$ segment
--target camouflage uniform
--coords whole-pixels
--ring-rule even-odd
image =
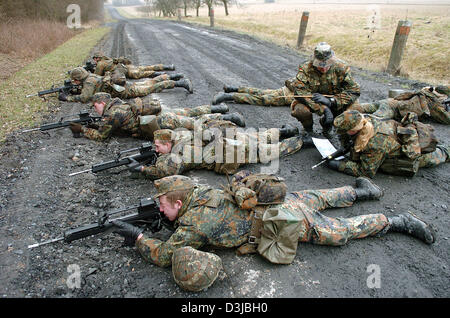
[[[103,77],[94,74],[90,74],[83,69],[85,74],[81,80],[82,82],[82,87],[80,95],[71,95],[67,96],[67,102],[77,102],[86,103],[91,100],[94,94],[100,92],[107,92],[109,88],[109,84],[106,84]]]
[[[138,82],[131,82],[127,81],[123,88],[119,86],[120,90],[115,89],[118,86],[109,86],[107,92],[111,94],[112,97],[118,97],[122,99],[126,99],[138,97],[142,97],[148,95],[152,93],[158,93],[166,89],[171,89],[175,87],[175,81],[169,79],[170,75],[164,74],[154,78]],[[113,80],[108,80],[109,83]]]
[[[332,112],[336,116],[358,101],[360,94],[360,85],[356,83],[351,74],[350,67],[342,61],[335,59],[335,62],[324,75],[313,66],[313,61],[310,61],[300,66],[296,79],[292,84],[294,88],[295,95],[310,95],[313,93],[319,93],[325,95],[332,95],[336,102],[336,109],[331,108]],[[311,130],[313,126],[312,112],[323,116],[324,110],[324,105],[315,102],[310,98],[302,98],[302,102],[295,100],[291,105],[291,115],[299,120],[306,130]]]
[[[209,121],[198,128],[207,129],[217,128],[225,138],[216,135],[214,140],[210,142],[203,140],[202,134],[195,134],[189,133],[185,135],[181,133],[167,131],[173,136],[166,138],[174,141],[171,153],[160,155],[154,165],[150,166],[144,166],[142,172],[149,179],[154,180],[173,175],[179,175],[189,170],[200,169],[212,170],[221,174],[233,174],[240,166],[251,163],[267,163],[280,158],[294,153],[300,150],[303,144],[303,140],[300,136],[288,138],[278,142],[279,129],[273,128],[263,132],[259,137],[257,133],[247,133],[239,131],[234,124],[222,123],[225,121]],[[155,140],[158,139],[157,134],[167,134],[162,130],[155,133]],[[227,127],[227,133],[233,133],[232,140],[228,134],[223,133]]]
[[[262,89],[247,87],[238,87],[238,93],[232,93],[233,99],[236,103],[257,105],[264,106],[289,106],[294,100],[293,96],[294,94],[288,87],[284,86],[282,88],[276,89]]]
[[[163,64],[159,64],[146,66],[136,66],[131,64],[127,64],[127,61],[123,58],[114,59],[106,56],[103,56],[99,62],[97,63],[96,68],[94,73],[98,75],[103,76],[108,72],[112,74],[116,72],[115,77],[121,78],[138,79],[150,77],[153,77],[156,71],[163,71],[164,69]]]
[[[140,116],[151,115],[156,115],[157,122],[160,128],[174,129],[179,128],[183,128],[191,130],[194,128],[194,121],[199,119],[202,121],[212,121],[220,117],[222,114],[209,114],[212,108],[208,105],[200,106],[193,108],[187,108],[167,110],[160,112],[160,103],[156,100],[149,100],[143,101],[139,98],[125,102],[118,98],[113,98],[105,107],[102,116],[103,118],[97,129],[82,126],[81,130],[86,138],[99,141],[105,140],[114,134],[125,135],[152,140],[153,136],[148,135],[148,133],[140,129]],[[176,114],[184,114],[190,116],[199,116],[194,118]]]
[[[419,167],[431,167],[449,161],[450,153],[450,147],[438,146],[434,152],[421,154],[421,149],[418,143],[418,138],[417,131],[412,130],[408,140],[400,140],[399,127],[402,125],[394,120],[380,119],[370,115],[363,115],[354,110],[349,110],[335,118],[334,123],[338,133],[343,134],[350,130],[358,124],[363,117],[374,126],[374,134],[369,140],[365,147],[357,153],[354,148],[351,149],[350,160],[344,160],[339,163],[338,170],[353,176],[365,176],[373,178],[380,167],[383,172],[383,162],[389,158],[407,158],[411,160],[419,160]],[[358,133],[350,138],[356,140]]]
[[[142,239],[137,240],[136,245],[141,255],[148,261],[163,267],[171,265],[172,255],[176,249],[185,246],[190,246],[197,249],[207,244],[218,247],[237,247],[247,242],[252,222],[249,211],[240,209],[234,202],[230,194],[220,189],[215,189],[205,186],[197,186],[190,190],[182,205],[175,223],[176,230],[166,242],[143,235]],[[295,215],[298,215],[301,220],[300,236],[299,241],[325,245],[344,245],[348,240],[372,236],[384,230],[389,224],[387,218],[382,214],[365,215],[348,218],[332,218],[324,216],[320,211],[330,208],[351,206],[356,199],[356,192],[351,186],[324,190],[308,190],[296,192],[287,195],[284,204],[268,205],[267,208],[284,209]],[[170,177],[155,182],[158,192],[164,187],[163,182],[172,183]]]
[[[362,103],[358,105],[351,106],[348,110],[352,109],[360,111],[362,113],[371,113],[377,117],[400,120],[405,116],[407,112],[413,112],[417,114],[419,118],[430,117],[439,123],[443,124],[450,125],[450,113],[442,103],[445,99],[449,97],[450,93],[444,94],[430,92],[428,88],[424,88],[413,93],[405,93],[393,98],[384,99],[370,103]],[[449,89],[447,85],[447,92]]]

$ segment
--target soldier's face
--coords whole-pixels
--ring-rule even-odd
[[[95,102],[94,104],[94,108],[96,112],[100,115],[102,115],[104,110],[105,104],[105,102]]]
[[[162,154],[166,154],[171,152],[172,144],[171,142],[163,142],[159,140],[155,140],[154,143],[156,152]]]
[[[324,74],[325,73],[327,73],[330,68],[330,66],[325,67],[321,67],[320,66],[316,67],[318,71]]]
[[[167,198],[166,195],[163,195],[159,197],[160,205],[160,212],[162,212],[170,221],[174,221],[178,215],[178,213],[182,206],[182,202],[179,200],[172,204]]]

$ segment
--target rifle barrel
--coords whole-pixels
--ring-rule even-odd
[[[28,249],[30,249],[44,245],[60,241],[64,240],[64,237],[61,237],[57,238],[46,241],[39,243],[33,244],[28,246]]]
[[[84,173],[92,171],[92,169],[87,169],[82,171],[76,172],[69,174],[69,176],[73,176]]]

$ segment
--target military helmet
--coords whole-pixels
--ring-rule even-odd
[[[435,89],[438,93],[443,94],[449,96],[450,96],[450,86],[440,85],[438,86],[436,86]]]
[[[103,92],[99,92],[99,93],[94,94],[92,99],[92,103],[93,105],[98,102],[105,102],[107,105],[111,98],[112,98],[110,94],[108,93]]]
[[[92,58],[101,58],[105,56],[103,52],[101,51],[97,51],[93,54]]]
[[[168,141],[172,141],[173,137],[173,131],[169,129],[160,129],[154,132],[154,140],[158,140],[167,142]]]
[[[186,176],[180,175],[174,175],[159,179],[154,181],[154,185],[157,191],[157,195],[154,197],[156,198],[166,194],[166,193],[174,191],[190,190],[195,187],[194,181],[190,178]]]
[[[351,130],[358,126],[361,121],[363,117],[361,113],[355,110],[349,110],[344,112],[338,116],[334,119],[334,125],[338,134],[343,134],[350,130]]]
[[[87,71],[82,67],[77,67],[70,72],[70,76],[71,80],[83,81],[85,79],[89,76],[89,72]]]
[[[329,44],[325,42],[321,42],[315,47],[313,57],[313,66],[317,67],[321,67],[323,68],[331,66],[334,62],[334,53]]]
[[[179,248],[173,253],[172,260],[172,271],[175,282],[182,288],[189,291],[199,292],[211,286],[217,278],[221,270],[223,269],[220,257],[215,254],[206,252],[199,251],[189,246]]]

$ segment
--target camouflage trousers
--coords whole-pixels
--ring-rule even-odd
[[[143,78],[152,77],[156,71],[163,71],[164,69],[163,64],[155,64],[157,65],[141,66],[127,65],[127,78],[135,79],[139,79]]]
[[[169,79],[169,75],[165,74],[144,81],[127,84],[124,91],[116,94],[119,96],[112,96],[115,97],[119,97],[122,99],[126,99],[138,97],[142,97],[148,95],[152,93],[158,93],[166,89],[171,89],[175,87],[175,81]]]
[[[190,130],[194,130],[195,125],[198,125],[199,128],[204,128],[205,122],[212,120],[217,120],[221,118],[222,114],[206,114],[194,117],[190,117],[186,116],[178,115],[176,113],[166,112],[162,112],[158,117],[158,123],[161,129],[169,129],[173,130],[179,128],[184,128]]]
[[[293,102],[294,98],[288,95],[293,95],[286,86],[279,89],[266,89],[266,90],[255,88],[244,87],[240,87],[237,93],[233,93],[233,99],[236,103],[257,105],[264,106],[288,106]]]
[[[188,117],[196,117],[201,116],[207,114],[211,114],[211,106],[209,105],[202,105],[197,107],[189,108],[190,107],[182,108],[177,108],[173,109],[165,108],[162,109],[162,113],[172,113],[176,115]]]
[[[382,214],[375,214],[363,215],[347,218],[333,218],[325,216],[319,212],[329,208],[351,207],[356,199],[356,193],[353,187],[349,186],[339,188],[319,190],[306,190],[289,194],[286,201],[292,208],[303,213],[305,217],[303,223],[299,240],[301,242],[310,242],[316,244],[337,246],[346,244],[349,240],[363,238],[376,235],[385,229],[389,224],[386,216]]]
[[[390,98],[377,101],[370,103],[362,103],[358,105],[352,105],[348,110],[352,109],[357,110],[362,113],[370,113],[381,118],[394,119],[400,121],[403,116],[399,113],[400,103],[402,103],[401,108],[403,113],[408,111],[415,112],[419,117],[423,115],[422,111],[419,113],[412,104],[410,108],[406,102],[407,101],[399,101]],[[446,111],[444,105],[438,105],[435,103],[428,104],[430,117],[439,123],[443,124],[450,125],[450,112]]]
[[[217,155],[214,151],[216,149],[223,149],[223,153],[222,160],[212,159],[207,158],[209,162],[215,162],[214,172],[225,174],[231,174],[236,172],[238,168],[246,164],[257,163],[268,163],[278,159],[298,152],[303,147],[303,141],[301,136],[291,137],[278,142],[279,128],[272,128],[260,134],[252,133],[237,133],[234,139],[228,138],[223,138],[214,142],[224,143],[211,150],[210,155],[213,157]],[[210,147],[213,145],[207,145]]]
[[[448,162],[450,161],[450,147],[447,146],[437,145],[436,150],[433,152],[421,155],[418,160],[419,160],[419,168],[424,168],[433,167],[443,163]]]

